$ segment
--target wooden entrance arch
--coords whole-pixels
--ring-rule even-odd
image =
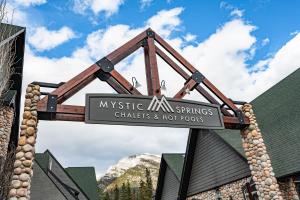
[[[128,42],[98,61],[76,76],[68,81],[56,84],[52,83],[36,82],[29,84],[26,90],[24,111],[17,151],[15,164],[13,173],[14,177],[20,179],[24,185],[21,189],[16,183],[16,179],[12,181],[12,187],[10,194],[10,198],[17,198],[30,199],[30,183],[33,172],[32,170],[35,150],[34,149],[37,133],[37,126],[38,120],[50,120],[73,121],[85,122],[85,107],[80,105],[68,105],[62,104],[68,99],[95,79],[99,79],[106,82],[119,94],[144,95],[139,91],[114,68],[116,64],[141,47],[144,49],[145,64],[147,85],[147,92],[146,96],[161,96],[161,87],[159,77],[156,55],[160,57],[174,70],[186,80],[184,85],[179,86],[178,91],[170,98],[181,99],[187,94],[187,90],[195,90],[201,94],[209,103],[220,106],[224,124],[227,129],[241,129],[243,137],[250,132],[259,132],[253,111],[249,105],[244,102],[234,101],[228,98],[220,91],[199,71],[164,40],[151,29],[147,29]],[[48,93],[44,92],[40,92],[40,87],[56,88],[52,92]],[[269,186],[261,186],[263,191],[270,192]],[[274,178],[271,168],[269,170],[270,178]],[[237,107],[237,105],[244,105],[242,110]],[[166,54],[170,54],[173,58],[171,58]],[[251,117],[245,117],[245,113]],[[179,62],[184,68],[177,64]],[[183,195],[180,199],[184,199]]]
[[[85,121],[85,107],[76,105],[63,105],[62,103],[83,88],[92,81],[97,78],[108,83],[117,93],[121,94],[144,95],[139,91],[116,70],[113,66],[142,46],[144,50],[145,64],[146,72],[148,95],[151,96],[155,95],[160,96],[161,92],[156,55],[160,56],[168,65],[186,80],[185,84],[179,88],[177,93],[172,97],[176,99],[182,99],[186,94],[186,87],[190,90],[196,90],[212,104],[220,105],[223,116],[223,120],[226,128],[235,129],[241,129],[249,124],[249,119],[243,115],[242,111],[235,105],[240,104],[244,103],[235,101],[228,98],[221,92],[199,71],[164,40],[157,34],[153,30],[149,28],[134,38],[111,53],[101,59],[73,78],[65,83],[54,84],[39,82],[33,82],[34,85],[38,85],[42,87],[49,87],[56,88],[52,93],[41,93],[45,95],[37,104],[38,118],[41,120]],[[184,70],[160,48],[154,43],[156,42],[159,44],[179,62],[187,69],[189,73]],[[202,83],[208,89],[211,93],[202,87]]]

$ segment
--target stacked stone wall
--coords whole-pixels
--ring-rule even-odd
[[[11,189],[9,193],[10,199],[8,200],[30,200],[30,194],[31,178],[33,174],[32,168],[33,166],[33,161],[35,152],[35,148],[38,118],[37,117],[37,103],[40,98],[40,90],[39,86],[29,84],[26,90],[25,104],[22,123],[20,129],[21,129],[18,144],[16,151],[16,159],[14,163],[14,168],[11,185]]]
[[[247,182],[247,178],[236,181],[222,186],[218,188],[220,196],[222,200],[231,200],[229,199],[237,200],[244,199],[243,192],[243,188],[246,184]],[[213,190],[212,190],[200,193],[196,195],[189,197],[188,200],[194,200],[192,199],[199,200],[210,200],[217,199],[217,190],[215,189]]]
[[[257,122],[251,104],[245,104],[242,109],[246,117],[250,118],[250,125],[242,131],[241,130],[244,151],[247,158],[248,162],[251,172],[252,178],[256,186],[257,191],[259,198],[263,200],[278,199],[282,199],[281,193],[272,167],[270,158],[267,152],[266,146],[262,137],[262,135]]]
[[[14,115],[14,110],[12,107],[4,106],[0,106],[0,159],[5,159],[7,152],[8,147],[10,139],[11,131]]]
[[[284,199],[293,200],[299,200],[299,196],[297,192],[295,183],[294,182],[293,178],[288,178],[284,180],[277,182],[279,183],[279,187],[281,192]]]

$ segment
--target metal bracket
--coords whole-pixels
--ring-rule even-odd
[[[114,69],[114,65],[107,57],[103,57],[103,58],[96,62],[96,63],[103,71],[108,73],[112,71]]]
[[[203,82],[202,81],[206,78],[205,77],[201,72],[197,71],[195,71],[192,75],[191,77],[195,82],[199,84]]]
[[[155,32],[151,30],[147,30],[146,32],[147,36],[151,38],[155,38]]]
[[[236,110],[235,112],[240,124],[243,125],[245,124],[244,117],[244,115],[242,111],[240,110]]]
[[[57,88],[64,84],[66,82],[61,82],[57,84],[55,83],[49,83],[43,82],[39,82],[33,81],[35,82],[30,83],[34,85],[39,85],[41,87],[53,88]]]
[[[235,101],[229,98],[229,100],[231,100],[234,104],[239,105],[243,105],[247,103],[248,102],[242,101]]]
[[[56,112],[57,106],[57,97],[58,97],[57,95],[53,95],[49,94],[48,96],[47,107],[47,112],[54,113]]]
[[[141,46],[143,47],[147,47],[148,45],[147,39],[143,39],[141,42]]]
[[[108,73],[106,73],[102,70],[100,70],[95,73],[96,77],[100,79],[102,81],[106,81],[112,76]]]

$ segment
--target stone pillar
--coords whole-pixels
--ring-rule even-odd
[[[36,85],[29,84],[26,90],[25,104],[22,123],[20,129],[21,129],[18,144],[16,151],[16,159],[14,164],[14,168],[11,185],[11,189],[9,193],[10,199],[8,200],[30,200],[30,194],[31,178],[33,174],[32,170],[35,151],[35,145],[37,133],[37,125],[38,121],[37,114],[37,103],[40,98],[40,87]]]
[[[5,159],[7,152],[8,146],[10,139],[11,131],[14,115],[14,110],[12,107],[4,106],[2,107],[0,107],[0,159]]]
[[[248,127],[241,131],[243,143],[243,147],[247,158],[251,173],[253,181],[255,182],[258,193],[259,199],[265,200],[274,199],[282,199],[281,193],[272,167],[270,158],[267,152],[266,146],[263,139],[254,114],[252,108],[251,104],[245,104],[242,109],[246,117],[249,117],[250,121],[250,125]]]
[[[283,181],[279,181],[279,185],[282,195],[284,199],[295,200],[299,200],[299,198],[293,178],[289,178]]]

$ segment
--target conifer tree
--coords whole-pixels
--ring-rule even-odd
[[[120,196],[120,200],[127,200],[126,187],[125,183],[123,183],[121,189]]]
[[[126,200],[131,200],[132,199],[131,186],[129,181],[127,179],[126,188]]]
[[[104,200],[110,200],[110,198],[108,192],[105,192],[104,196]]]
[[[146,197],[146,188],[145,183],[141,178],[139,189],[139,198],[137,199],[142,200],[146,200],[145,195]]]
[[[98,188],[98,195],[99,199],[98,197],[99,200],[103,200],[105,196],[104,192],[102,188]]]
[[[113,194],[114,192],[114,200],[119,200],[119,196],[120,196],[118,187],[116,184]]]
[[[146,200],[151,200],[152,198],[152,194],[153,190],[152,185],[152,180],[150,171],[147,167],[146,169]]]

